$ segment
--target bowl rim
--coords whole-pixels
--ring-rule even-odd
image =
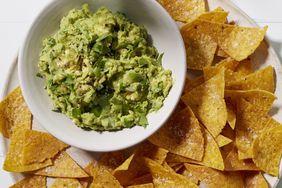
[[[183,57],[181,57],[183,60],[183,71],[182,73],[183,77],[181,78],[182,82],[180,85],[180,89],[177,96],[173,96],[178,100],[173,104],[173,108],[169,109],[166,112],[167,116],[163,119],[163,123],[159,123],[159,125],[154,127],[144,136],[138,139],[135,139],[134,142],[125,142],[128,144],[123,144],[123,146],[118,146],[112,145],[112,147],[104,148],[95,148],[87,146],[87,144],[80,144],[83,143],[88,143],[86,142],[76,142],[75,139],[67,139],[59,133],[52,131],[49,127],[51,126],[46,126],[44,122],[41,117],[45,116],[33,109],[35,108],[28,95],[25,91],[27,89],[25,84],[23,80],[23,70],[25,51],[26,45],[31,38],[32,30],[36,28],[38,22],[42,17],[46,16],[46,11],[53,7],[54,3],[55,4],[59,2],[56,0],[52,0],[46,4],[38,13],[35,17],[27,31],[25,35],[22,43],[19,50],[18,63],[18,73],[19,83],[22,90],[22,94],[29,109],[33,115],[44,128],[49,133],[58,139],[70,145],[84,150],[98,152],[104,152],[115,151],[131,147],[147,139],[166,123],[176,108],[179,101],[183,92],[186,78],[186,72],[187,68],[186,61],[186,52],[184,42],[177,24],[169,14],[157,1],[153,0],[147,0],[148,4],[152,4],[157,7],[161,13],[165,16],[167,20],[172,26],[175,31],[179,45],[183,52]],[[123,131],[123,129],[119,131]]]

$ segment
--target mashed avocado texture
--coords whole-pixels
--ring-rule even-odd
[[[83,5],[81,9],[73,9],[61,21],[59,30],[55,34],[44,39],[39,62],[39,72],[38,76],[43,77],[46,82],[46,89],[54,105],[54,110],[66,114],[79,127],[91,130],[104,131],[109,131],[118,130],[135,126],[135,125],[144,126],[148,125],[146,115],[150,112],[155,111],[161,108],[164,100],[168,94],[172,85],[171,71],[163,69],[161,61],[162,57],[150,43],[146,29],[133,23],[121,13],[113,13],[105,7],[98,9],[93,15],[90,11],[87,5]]]

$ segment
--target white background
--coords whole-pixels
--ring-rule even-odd
[[[27,30],[34,18],[38,13],[50,0],[0,0],[0,90],[3,89],[5,79],[7,75],[9,67],[15,56],[27,31]],[[272,45],[278,54],[282,63],[282,0],[232,0],[236,4],[261,26],[268,25],[269,27],[267,36],[270,40]],[[5,188],[13,184],[8,174],[0,168],[0,187]],[[0,167],[2,167],[3,161],[3,155],[0,147]],[[282,187],[282,185],[278,185],[278,187]]]

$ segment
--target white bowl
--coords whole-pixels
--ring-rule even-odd
[[[179,100],[182,92],[185,81],[186,69],[186,58],[184,44],[178,28],[176,24],[166,11],[154,0],[58,0],[54,0],[42,10],[33,23],[28,33],[20,50],[19,59],[19,68],[18,70],[20,83],[26,103],[35,117],[36,117],[46,130],[59,139],[66,143],[79,148],[91,151],[112,151],[126,148],[134,145],[142,141],[147,138],[160,128],[170,116]],[[170,69],[172,73],[174,84],[168,96],[165,100],[164,105],[160,110],[147,116],[149,124],[146,128],[136,126],[130,129],[125,129],[115,132],[105,132],[101,133],[93,131],[86,131],[78,127],[67,117],[63,114],[52,111],[52,102],[44,89],[44,83],[43,79],[37,77],[39,54],[41,49],[42,39],[52,34],[59,29],[59,22],[71,9],[80,7],[84,3],[88,3],[92,12],[102,6],[106,6],[114,12],[119,11],[124,13],[133,21],[138,24],[145,26],[153,40],[153,45],[157,48],[160,53],[164,52],[163,65],[166,69]]]

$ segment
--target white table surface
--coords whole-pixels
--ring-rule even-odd
[[[16,54],[25,34],[33,19],[38,13],[50,0],[0,0],[0,89],[3,89],[8,70]],[[282,15],[281,10],[282,4],[282,0],[233,0],[235,3],[261,26],[268,25],[269,27],[267,35],[270,40],[271,44],[279,55],[281,61],[282,63]],[[0,187],[4,188],[12,185],[12,181],[8,173],[0,169]],[[2,148],[0,148],[0,167],[3,163],[3,155]],[[282,187],[282,182],[278,187]]]

